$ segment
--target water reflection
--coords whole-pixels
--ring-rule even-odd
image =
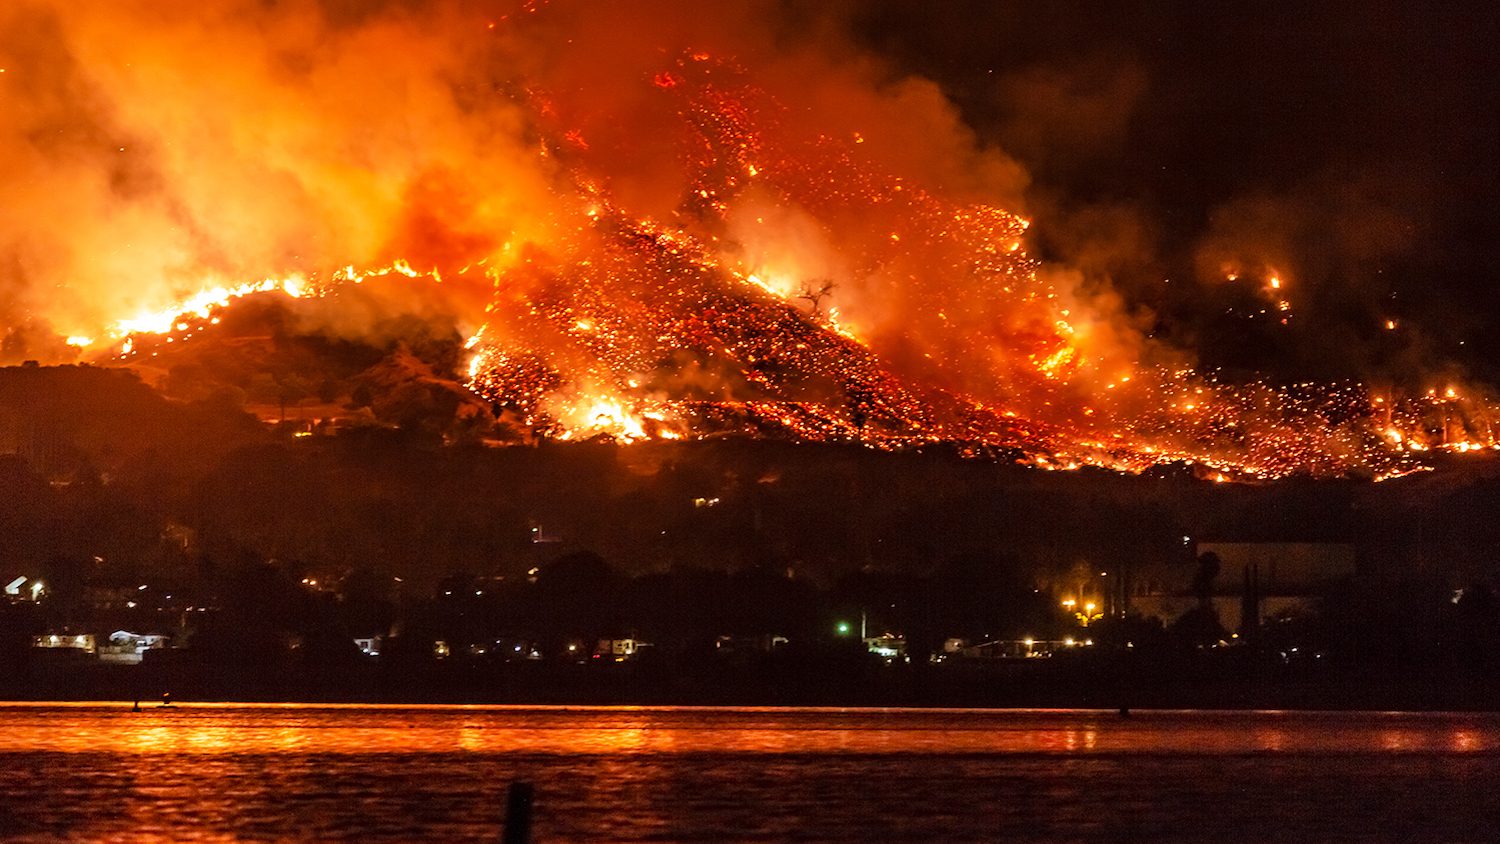
[[[1371,714],[1259,712],[1138,712],[1126,720],[1111,713],[1079,711],[899,710],[748,708],[329,706],[183,704],[134,712],[124,703],[83,705],[0,704],[0,723],[7,751],[100,752],[135,754],[542,753],[610,755],[709,752],[776,754],[1024,753],[1067,754],[1152,752],[1157,753],[1479,752],[1500,748],[1500,716],[1481,714]]]
[[[1478,731],[1468,729],[1459,728],[1452,731],[1450,738],[1450,749],[1459,752],[1472,752],[1484,749],[1483,739]]]
[[[1255,749],[1264,752],[1280,752],[1287,749],[1287,738],[1283,730],[1275,726],[1257,727],[1254,731]]]
[[[0,834],[5,842],[330,841],[495,841],[507,783],[524,778],[538,785],[538,841],[1113,841],[1267,840],[1267,818],[1284,818],[1293,840],[1489,841],[1500,798],[1488,785],[1500,778],[1500,715],[1137,711],[1128,720],[1112,712],[955,710],[262,706],[191,704],[133,712],[125,705],[0,704]]]

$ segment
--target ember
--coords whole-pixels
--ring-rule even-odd
[[[305,85],[337,88],[363,72],[410,111],[409,118],[358,112],[340,119],[368,122],[380,142],[335,152],[315,147],[313,129],[261,126],[300,177],[306,231],[266,249],[235,250],[239,274],[273,253],[282,266],[288,245],[337,231],[317,248],[346,247],[333,270],[313,266],[260,282],[183,285],[186,263],[161,259],[175,303],[90,329],[86,317],[72,319],[67,344],[128,363],[162,342],[181,342],[238,296],[277,290],[291,296],[323,296],[376,277],[399,276],[453,298],[469,338],[468,388],[539,435],[568,440],[605,436],[625,441],[730,434],[857,442],[891,450],[942,441],[1055,469],[1094,465],[1132,472],[1185,461],[1215,480],[1279,478],[1294,473],[1388,477],[1422,468],[1425,451],[1495,449],[1492,400],[1452,388],[1405,396],[1357,384],[1230,383],[1182,362],[1114,323],[1107,309],[1042,272],[1025,247],[1028,221],[1001,208],[916,181],[869,155],[879,127],[813,129],[733,57],[696,49],[661,55],[649,73],[622,83],[620,92],[660,119],[647,142],[674,149],[677,169],[660,186],[678,188],[664,211],[634,197],[618,171],[617,116],[570,89],[528,79],[522,62],[482,77],[445,60],[447,19],[410,38],[373,25],[341,33],[344,59]],[[515,57],[476,38],[517,26],[507,15],[479,20],[457,46],[497,65]],[[1264,280],[1276,318],[1292,317],[1290,284],[1279,273]],[[301,88],[277,78],[259,103],[269,121]],[[165,140],[157,153],[163,172],[189,168]],[[108,73],[134,80],[125,47]],[[402,46],[389,69],[372,58],[395,42]],[[142,113],[180,119],[179,107],[152,106]],[[249,194],[236,194],[237,212],[255,213]],[[329,196],[360,206],[340,215]],[[226,240],[240,228],[227,222],[215,236]],[[230,116],[223,131],[243,131],[239,116]],[[227,181],[254,181],[249,165]],[[436,77],[452,88],[428,90]]]

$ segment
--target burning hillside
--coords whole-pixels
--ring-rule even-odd
[[[631,17],[530,3],[478,11],[438,4],[427,12],[337,13],[306,3],[273,12],[228,4],[222,15],[167,13],[143,45],[105,39],[111,25],[139,27],[144,11],[93,7],[75,21],[32,9],[6,23],[7,96],[34,126],[62,125],[62,142],[19,141],[31,168],[77,186],[91,234],[124,247],[94,261],[73,251],[54,263],[20,251],[33,275],[67,277],[64,293],[28,302],[28,332],[59,326],[86,355],[137,365],[215,326],[245,294],[278,292],[323,303],[303,331],[357,338],[391,315],[414,314],[467,339],[467,386],[492,413],[535,436],[632,440],[738,434],[902,448],[942,440],[1059,469],[1094,464],[1133,472],[1186,460],[1219,480],[1355,473],[1381,477],[1421,468],[1424,451],[1495,448],[1490,401],[1452,383],[1407,396],[1357,385],[1228,383],[1141,337],[1108,296],[1086,295],[1027,256],[1025,220],[999,207],[1004,160],[973,145],[935,91],[912,82],[893,91],[854,85],[861,73],[838,67],[798,89],[807,56],[755,65],[769,47],[730,33],[733,15],[706,32],[664,33],[646,49],[601,31]],[[172,45],[215,56],[200,80]],[[1269,282],[1284,313],[1296,298],[1279,277]],[[270,35],[250,37],[235,16],[252,15]],[[608,43],[609,53],[580,64],[577,50]],[[106,165],[93,160],[106,142],[121,154]],[[75,88],[113,105],[85,109]],[[52,200],[23,192],[9,198],[41,207]],[[724,49],[665,47],[694,38]]]

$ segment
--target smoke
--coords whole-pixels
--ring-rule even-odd
[[[397,2],[26,2],[0,16],[0,106],[13,118],[0,128],[0,155],[10,164],[0,176],[0,318],[9,328],[93,337],[115,321],[165,306],[209,286],[297,274],[324,279],[347,265],[362,269],[400,259],[449,279],[459,320],[477,327],[492,297],[491,282],[525,252],[563,253],[591,189],[643,219],[681,223],[684,200],[698,174],[680,142],[685,105],[650,82],[687,56],[705,58],[720,76],[763,94],[747,119],[773,128],[783,138],[818,139],[858,148],[861,163],[953,198],[1017,207],[1026,175],[996,148],[981,145],[937,87],[851,46],[840,11],[798,9],[756,0],[701,6],[684,2],[517,3]],[[731,220],[748,263],[781,263],[796,277],[850,277],[837,245],[807,249],[820,224],[795,207],[768,210],[782,219],[751,234],[739,223],[756,208],[749,195]],[[899,315],[866,296],[871,330]],[[858,309],[852,280],[839,291],[844,310]],[[493,273],[458,274],[483,261]],[[796,266],[778,243],[796,250]]]
[[[1018,208],[1026,185],[1026,173],[994,146],[981,144],[937,86],[853,46],[845,13],[752,0],[702,7],[677,0],[581,3],[333,2],[37,2],[12,8],[0,22],[0,104],[17,118],[0,129],[0,154],[17,165],[0,174],[0,319],[11,328],[12,347],[46,349],[49,360],[70,356],[60,336],[96,336],[113,322],[167,306],[207,287],[295,275],[316,280],[401,260],[442,277],[442,291],[386,284],[392,308],[441,313],[472,331],[495,306],[514,307],[537,292],[531,266],[575,260],[586,209],[602,198],[631,217],[685,228],[716,248],[732,268],[764,274],[793,293],[826,281],[829,305],[896,360],[926,356],[953,330],[921,323],[935,296],[907,282],[932,270],[887,254],[895,216],[921,203],[883,210],[870,201],[789,196],[784,185],[734,194],[727,214],[691,208],[692,192],[730,158],[726,149],[694,150],[683,134],[706,142],[726,112],[693,114],[693,97],[668,90],[675,81],[738,100],[740,141],[769,144],[783,158],[802,156],[856,192],[867,173],[953,203]],[[336,328],[357,333],[375,318],[355,312]]]
[[[1412,282],[1381,282],[1410,268],[1437,227],[1434,171],[1368,143],[1348,156],[1298,155],[1297,138],[1246,143],[1237,134],[1267,110],[1238,81],[1269,46],[1271,70],[1297,69],[1287,57],[1318,42],[1303,24],[1288,42],[1241,43],[1189,20],[999,2],[941,9],[813,3],[785,0],[544,2],[540,0],[277,0],[23,0],[0,13],[0,161],[0,314],[5,358],[69,359],[65,336],[97,337],[116,321],[168,306],[207,287],[298,275],[314,283],[403,261],[427,278],[385,280],[316,314],[331,329],[356,334],[403,312],[447,322],[516,354],[516,370],[541,385],[562,372],[581,398],[628,374],[643,390],[738,398],[760,394],[744,362],[668,355],[662,376],[605,341],[630,312],[632,282],[671,287],[699,256],[724,278],[753,278],[820,322],[858,338],[897,376],[994,406],[1070,423],[1132,417],[1135,403],[1189,409],[1200,387],[1139,377],[1142,365],[1182,373],[1194,351],[1207,363],[1333,378],[1431,370],[1442,356],[1403,299]],[[579,291],[607,267],[620,271],[614,324]],[[1221,186],[1208,187],[1206,163],[1249,151]],[[1322,119],[1306,86],[1289,89],[1301,116]],[[647,240],[671,259],[623,253]],[[702,252],[673,252],[660,237],[682,237]],[[914,52],[893,42],[938,38]],[[836,392],[813,378],[804,393]]]
[[[141,3],[23,3],[0,18],[0,106],[12,117],[0,131],[0,155],[12,164],[0,176],[1,319],[13,327],[48,319],[61,333],[93,335],[115,320],[150,310],[211,285],[299,273],[312,276],[401,257],[425,268],[447,269],[485,257],[546,207],[548,174],[526,146],[522,119],[506,97],[464,96],[486,82],[475,75],[485,54],[483,15],[460,18],[453,8],[405,4]]]
[[[1436,232],[1430,209],[1436,206],[1436,183],[1414,168],[1371,164],[1356,170],[1323,172],[1283,192],[1258,190],[1234,198],[1215,208],[1194,253],[1196,276],[1226,303],[1232,323],[1257,324],[1270,369],[1318,378],[1419,379],[1442,367],[1441,354],[1425,345],[1422,312],[1400,298],[1411,259],[1433,243]]]
[[[1204,367],[1285,381],[1358,378],[1422,384],[1443,379],[1455,359],[1489,368],[1477,306],[1491,308],[1493,222],[1479,222],[1500,195],[1487,160],[1495,142],[1496,101],[1485,89],[1498,61],[1483,34],[1495,30],[1496,12],[1486,6],[1438,16],[1420,5],[1379,0],[1352,10],[1277,4],[1158,4],[1151,9],[1105,10],[1078,3],[1031,4],[1001,0],[933,8],[873,5],[862,25],[865,39],[940,82],[980,136],[1010,152],[1032,176],[1025,200],[1035,222],[1031,245],[1046,262],[1078,271],[1086,288],[1114,290],[1147,334],[1199,356]]]

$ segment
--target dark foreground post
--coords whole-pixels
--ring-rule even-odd
[[[501,840],[502,844],[531,844],[531,820],[534,789],[530,782],[513,782],[509,787],[508,793],[505,824]]]

